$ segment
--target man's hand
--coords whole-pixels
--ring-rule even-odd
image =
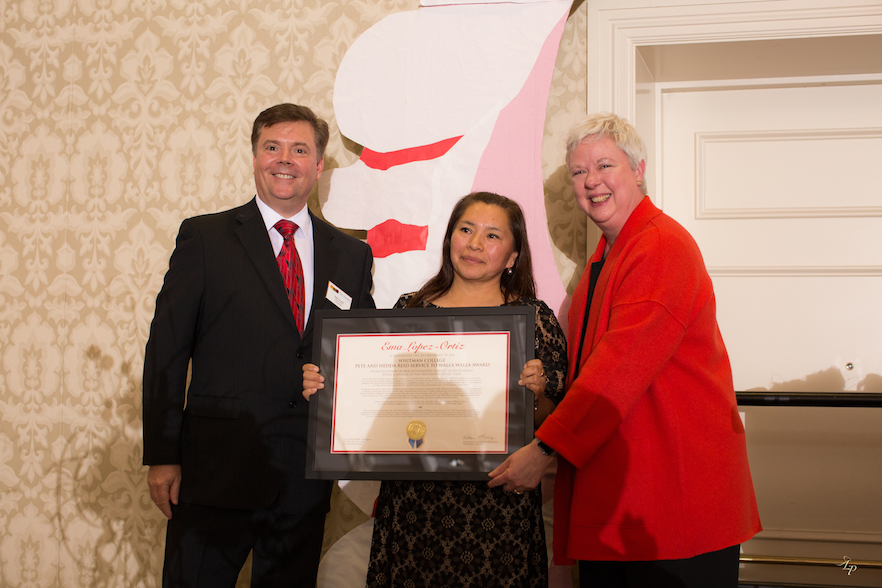
[[[520,493],[537,487],[545,473],[555,457],[544,455],[537,445],[537,441],[535,438],[531,443],[511,455],[498,467],[488,474],[492,478],[487,486],[493,487],[502,486],[505,491]]]
[[[303,376],[302,386],[303,388],[302,396],[309,402],[310,397],[317,392],[317,390],[324,388],[324,377],[320,375],[318,366],[310,363],[305,363],[302,368]]]
[[[147,475],[147,479],[150,490],[151,499],[168,519],[172,518],[171,504],[178,505],[181,480],[181,466],[176,464],[169,465],[151,465]]]

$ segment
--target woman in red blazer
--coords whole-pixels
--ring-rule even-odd
[[[588,117],[573,128],[568,139],[567,162],[578,207],[601,229],[603,236],[573,296],[569,319],[569,362],[572,367],[565,398],[537,431],[535,440],[492,473],[492,483],[509,489],[532,487],[555,453],[560,456],[555,498],[554,550],[556,563],[579,560],[580,586],[621,586],[736,587],[738,574],[739,545],[761,529],[747,458],[744,430],[737,409],[729,359],[717,323],[713,288],[698,247],[686,230],[654,206],[644,192],[645,147],[634,129],[623,119],[604,113]]]

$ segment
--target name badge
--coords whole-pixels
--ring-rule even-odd
[[[342,310],[349,310],[351,307],[352,298],[332,282],[329,281],[326,298],[336,306]]]

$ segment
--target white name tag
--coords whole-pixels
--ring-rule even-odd
[[[336,306],[342,310],[350,310],[352,298],[332,282],[329,281],[326,298]]]

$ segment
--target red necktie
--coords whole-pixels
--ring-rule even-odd
[[[277,263],[282,276],[298,330],[302,333],[304,325],[304,279],[302,265],[294,241],[294,234],[298,227],[294,222],[286,220],[280,220],[273,227],[284,237],[284,243],[277,258]]]

